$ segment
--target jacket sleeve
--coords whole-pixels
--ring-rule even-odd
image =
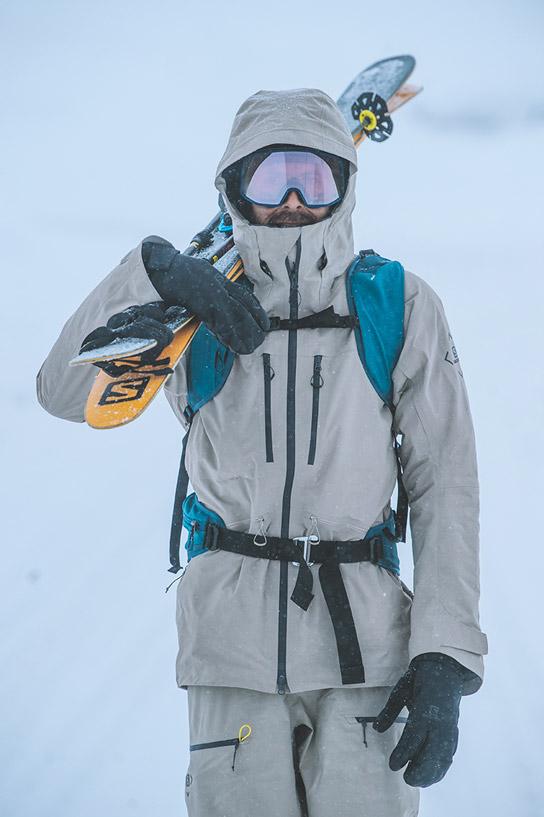
[[[37,375],[37,396],[42,407],[55,416],[77,422],[83,422],[85,403],[97,371],[96,367],[89,365],[70,367],[68,361],[78,354],[83,339],[93,330],[106,323],[108,318],[134,304],[140,305],[161,299],[148,277],[141,256],[142,241],[137,247],[127,254],[115,268],[89,295],[65,325]],[[176,370],[176,383],[179,394],[183,391],[183,375]]]
[[[400,454],[410,506],[410,525],[414,562],[414,597],[411,616],[410,660],[424,652],[442,652],[452,657],[478,676],[465,686],[464,694],[471,694],[481,686],[483,675],[483,655],[487,653],[487,640],[479,625],[479,493],[474,433],[465,384],[458,357],[440,299],[429,286],[415,275],[406,272],[405,342],[393,376],[395,391],[395,432],[401,436]]]

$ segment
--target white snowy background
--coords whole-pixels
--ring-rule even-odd
[[[539,0],[428,2],[236,2],[229,2],[4,0],[0,5],[0,205],[2,277],[2,507],[0,695],[0,814],[5,817],[167,817],[184,814],[182,787],[187,759],[186,699],[174,682],[174,592],[165,596],[168,533],[181,434],[164,400],[158,400],[140,421],[119,431],[99,432],[50,417],[36,403],[33,378],[63,324],[91,288],[145,235],[158,232],[182,248],[215,211],[214,172],[238,104],[257,89],[315,86],[336,97],[359,70],[381,57],[410,52],[419,60],[414,79],[425,85],[424,94],[396,115],[395,137],[383,145],[365,144],[360,151],[356,243],[397,259],[429,281],[444,300],[469,389],[477,434],[482,488],[482,624],[490,643],[486,682],[480,693],[462,701],[460,748],[446,780],[422,793],[421,817],[537,817],[544,814],[542,771],[543,610],[542,605],[542,454],[542,172],[544,143],[543,6]],[[411,584],[410,559],[404,558],[404,578]]]

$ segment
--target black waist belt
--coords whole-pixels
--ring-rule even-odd
[[[321,565],[319,569],[319,578],[334,629],[343,684],[363,683],[365,679],[363,662],[352,613],[339,565],[343,563],[353,563],[369,561],[375,564],[384,556],[382,535],[355,541],[315,541],[318,537],[302,537],[294,539],[248,534],[209,524],[206,531],[205,546],[210,550],[221,550],[253,557],[298,563],[299,569],[291,600],[303,610],[307,610],[313,598],[313,576],[308,564],[317,563]]]

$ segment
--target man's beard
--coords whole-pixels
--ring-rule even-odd
[[[310,210],[298,211],[291,211],[287,209],[283,209],[276,212],[274,211],[266,221],[267,226],[285,227],[298,226],[303,226],[315,223],[319,220]]]

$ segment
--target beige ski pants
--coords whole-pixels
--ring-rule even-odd
[[[390,688],[339,688],[281,695],[236,688],[191,686],[188,691],[191,754],[184,789],[189,817],[365,817],[413,817],[418,814],[419,790],[405,784],[401,772],[391,772],[388,759],[405,725],[401,719],[382,735],[373,730],[371,723],[387,699]]]

